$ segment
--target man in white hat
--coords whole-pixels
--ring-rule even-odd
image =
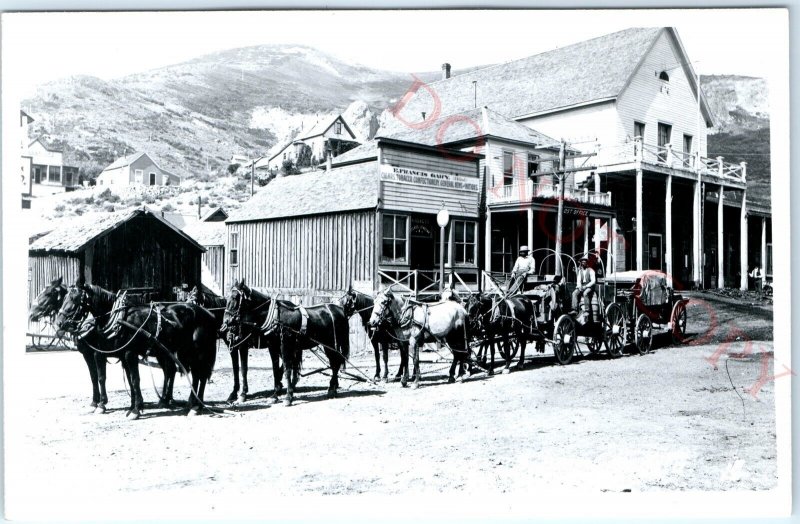
[[[588,258],[584,255],[580,260],[580,266],[577,272],[577,285],[572,295],[572,311],[577,312],[580,298],[583,297],[587,312],[591,315],[591,301],[595,292],[596,278],[595,272],[592,268],[588,266]]]
[[[518,257],[512,270],[512,282],[509,288],[508,295],[513,294],[523,290],[523,287],[528,275],[532,275],[535,274],[535,260],[530,254],[529,246],[523,245],[520,248]]]

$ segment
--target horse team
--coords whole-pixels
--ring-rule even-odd
[[[513,357],[508,345],[515,341],[522,350],[518,366],[522,366],[529,329],[536,321],[534,299],[522,295],[500,298],[472,294],[465,302],[454,296],[435,302],[420,302],[387,289],[379,292],[375,298],[350,288],[337,302],[305,307],[261,293],[240,281],[235,283],[227,299],[193,289],[186,302],[158,302],[139,304],[123,292],[115,293],[80,281],[67,288],[59,277],[46,287],[36,299],[30,313],[31,321],[49,317],[60,334],[70,333],[87,365],[92,382],[92,405],[96,412],[105,412],[108,399],[105,387],[107,358],[119,358],[130,387],[131,404],[125,416],[132,419],[140,418],[144,405],[141,391],[138,362],[149,357],[156,359],[164,374],[158,407],[174,407],[173,389],[176,372],[192,377],[187,413],[198,414],[204,405],[204,390],[214,368],[218,338],[223,340],[230,352],[234,379],[228,402],[246,401],[248,393],[248,356],[250,348],[267,348],[271,356],[274,382],[272,399],[276,400],[285,392],[285,404],[292,405],[304,350],[323,351],[332,371],[327,396],[336,398],[340,371],[346,368],[349,357],[349,317],[358,314],[374,348],[376,368],[374,380],[388,380],[388,353],[390,345],[400,348],[401,363],[396,377],[404,386],[418,387],[420,382],[419,349],[426,342],[435,342],[451,350],[453,356],[448,382],[460,381],[479,364],[471,358],[470,342],[475,339],[499,341],[505,349],[504,373],[508,371]],[[491,349],[491,361],[487,367],[488,351],[482,355],[483,365],[493,372],[495,347],[494,343],[484,346]],[[413,356],[413,372],[409,378],[409,356]]]

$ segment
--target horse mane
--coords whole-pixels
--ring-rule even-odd
[[[106,313],[111,311],[116,300],[116,294],[97,285],[89,285],[87,286],[91,291],[91,305],[94,313]]]

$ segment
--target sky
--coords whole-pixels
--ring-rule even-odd
[[[43,82],[75,74],[86,74],[109,79],[181,62],[213,51],[271,43],[295,43],[316,47],[339,58],[377,68],[411,73],[438,70],[443,62],[449,62],[456,69],[511,60],[634,26],[676,26],[693,65],[702,74],[736,74],[769,78],[785,65],[774,60],[777,49],[785,49],[788,20],[785,10],[728,10],[483,11],[271,11],[92,13],[6,13],[2,14],[3,74],[16,74],[16,86],[25,97]]]

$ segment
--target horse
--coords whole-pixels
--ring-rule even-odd
[[[520,348],[520,358],[517,364],[516,368],[521,370],[524,366],[525,347],[530,336],[532,327],[536,323],[534,303],[527,297],[523,295],[517,295],[505,297],[484,295],[470,297],[466,306],[472,329],[484,332],[484,340],[491,340],[489,375],[494,374],[495,350],[495,339],[500,337],[504,348],[503,355],[505,363],[502,374],[509,373],[514,354],[511,348],[511,343],[515,342]],[[487,355],[482,355],[485,360]]]
[[[35,299],[29,314],[29,321],[39,321],[46,318],[52,322],[56,314],[60,308],[67,293],[68,289],[63,283],[63,277],[56,278],[40,292]]]
[[[189,414],[197,414],[202,403],[205,384],[212,373],[216,353],[214,317],[199,305],[182,303],[139,305],[127,305],[125,295],[119,296],[98,286],[88,285],[81,282],[70,289],[58,314],[57,321],[59,329],[77,334],[77,339],[84,342],[104,360],[108,355],[120,358],[131,388],[131,405],[125,416],[132,419],[140,418],[144,405],[140,387],[138,357],[154,356],[164,372],[164,383],[159,407],[170,404],[177,365],[192,376],[192,392],[188,402]],[[90,312],[94,321],[85,320]]]
[[[436,342],[447,346],[453,354],[453,361],[450,368],[448,383],[456,382],[455,369],[459,367],[458,381],[463,380],[464,364],[468,361],[469,351],[468,322],[465,307],[453,300],[447,300],[431,304],[419,302],[409,299],[403,300],[389,289],[378,293],[369,323],[373,328],[392,318],[397,319],[395,327],[409,343],[409,352],[413,351],[414,365],[412,388],[418,388],[420,379],[419,360],[419,346],[427,342]],[[401,382],[404,387],[408,382],[408,368],[406,367]]]
[[[272,298],[248,287],[243,279],[234,283],[229,296],[226,301],[219,333],[228,343],[232,363],[234,382],[233,389],[227,399],[230,404],[235,401],[246,402],[248,391],[247,379],[249,348],[268,348],[273,368],[274,389],[271,400],[275,402],[283,391],[282,379],[283,371],[280,360],[280,342],[277,335],[264,335],[260,328],[266,320],[267,307]],[[241,394],[239,377],[241,362]]]
[[[299,376],[303,350],[312,350],[319,346],[323,348],[331,369],[331,378],[327,394],[327,398],[335,398],[337,394],[339,370],[345,367],[349,353],[349,321],[342,307],[337,304],[323,304],[307,307],[298,306],[288,301],[273,299],[269,305],[266,321],[262,328],[265,334],[277,333],[280,341],[281,353],[287,374],[287,393],[284,401],[287,406],[292,406],[294,389]]]
[[[388,381],[388,353],[392,343],[398,344],[401,355],[401,363],[394,380],[399,380],[408,364],[408,345],[406,340],[400,339],[392,325],[397,323],[388,318],[378,326],[374,328],[369,324],[371,313],[374,308],[374,301],[372,297],[364,293],[354,290],[351,285],[347,292],[339,301],[348,318],[358,313],[365,330],[368,334],[373,348],[376,367],[374,380],[378,381],[382,379],[384,382]],[[383,357],[384,368],[382,378],[381,375],[381,352]]]

